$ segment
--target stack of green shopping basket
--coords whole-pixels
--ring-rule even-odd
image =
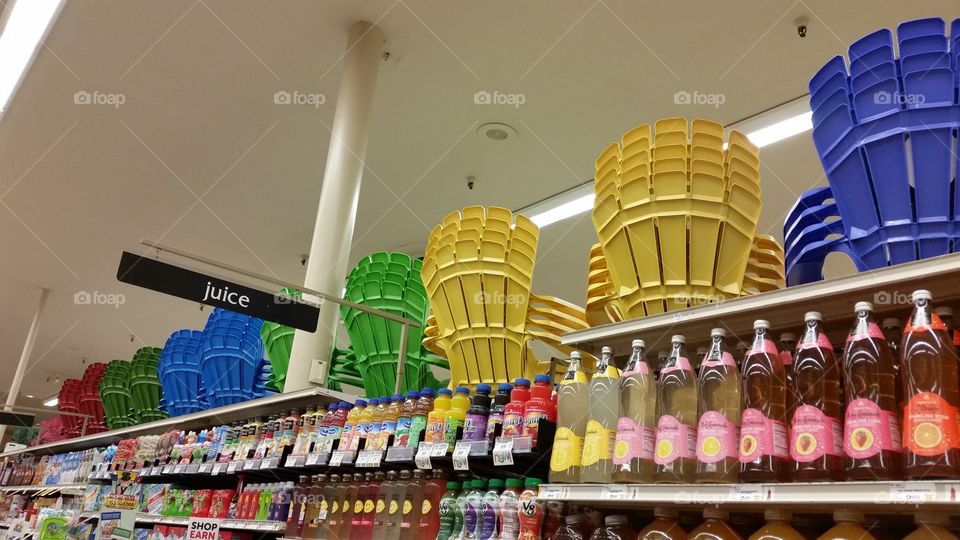
[[[131,404],[138,423],[148,422],[168,418],[168,413],[160,408],[163,395],[162,385],[159,379],[157,367],[162,349],[153,347],[144,347],[135,352],[131,364],[131,371],[130,386]]]
[[[124,360],[112,360],[108,365],[99,384],[99,391],[104,410],[107,427],[112,430],[131,426],[138,423],[133,408],[129,385],[131,376],[131,363]]]

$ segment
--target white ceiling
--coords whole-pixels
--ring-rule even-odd
[[[955,1],[682,1],[634,2],[627,0],[512,2],[173,0],[69,0],[0,126],[0,344],[4,366],[0,387],[7,387],[24,341],[41,286],[52,290],[23,392],[44,399],[60,387],[46,378],[79,376],[84,362],[128,358],[143,344],[160,346],[173,329],[201,326],[206,316],[196,305],[118,283],[114,277],[121,249],[136,249],[142,236],[294,282],[304,278],[299,256],[309,248],[348,26],[359,18],[377,22],[387,34],[390,55],[381,70],[352,258],[380,250],[421,251],[429,230],[449,211],[474,203],[518,209],[591,178],[596,154],[623,132],[637,124],[675,115],[712,118],[728,124],[804,94],[809,77],[827,60],[863,34],[912,18],[956,15]],[[764,205],[761,228],[779,236],[783,216],[801,191],[825,182],[808,133],[762,149]],[[535,290],[584,303],[587,253],[595,238],[587,213],[542,231]],[[317,108],[274,104],[272,95],[280,90],[325,94],[326,102]],[[725,94],[722,107],[674,105],[673,94],[680,90]],[[474,105],[473,93],[480,90],[525,94],[523,106]],[[127,301],[121,307],[74,305],[75,292],[123,293]],[[479,123],[508,122],[520,135],[498,144],[475,134]],[[119,107],[74,104],[74,92],[122,93],[126,102]],[[807,38],[798,38],[793,21],[803,15],[809,19]],[[474,191],[465,189],[467,175],[477,177]]]

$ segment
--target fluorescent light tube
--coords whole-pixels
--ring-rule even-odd
[[[780,121],[776,123],[752,132],[747,133],[747,137],[758,147],[763,147],[798,134],[808,131],[812,129],[812,111],[807,111],[796,116]]]
[[[7,109],[12,98],[25,76],[50,28],[62,8],[63,0],[17,0],[10,5],[9,1],[0,39],[0,105],[0,119]]]
[[[533,222],[541,228],[576,215],[589,211],[593,208],[594,196],[594,182],[591,180],[575,187],[518,210],[517,212],[529,217]]]
[[[42,402],[44,403],[42,404],[47,407],[54,407],[58,405],[59,401],[58,396],[54,396]]]

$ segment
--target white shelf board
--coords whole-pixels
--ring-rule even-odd
[[[565,334],[561,343],[596,352],[603,346],[613,346],[617,354],[629,353],[631,339],[645,339],[649,351],[654,352],[668,346],[671,334],[685,334],[689,348],[708,342],[710,330],[715,327],[725,328],[731,334],[741,339],[750,339],[754,319],[767,319],[775,332],[785,331],[796,332],[802,328],[805,311],[819,311],[823,315],[826,328],[832,339],[845,336],[854,318],[853,308],[857,301],[873,301],[877,317],[894,316],[904,317],[910,313],[909,294],[916,289],[928,289],[933,293],[934,305],[948,305],[960,299],[960,252],[764,293],[692,307],[687,309],[604,325]]]
[[[283,533],[286,529],[286,522],[225,519],[216,519],[222,529],[275,533]],[[180,526],[187,526],[190,518],[186,517],[161,516],[140,512],[138,512],[136,518],[137,523],[158,524]],[[99,512],[93,512],[85,511],[81,513],[81,519],[92,520],[99,519]]]

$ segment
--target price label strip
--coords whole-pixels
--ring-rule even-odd
[[[632,498],[633,490],[627,486],[623,485],[609,485],[603,487],[601,494],[602,498],[606,500],[628,500]]]
[[[241,462],[236,461],[232,461],[228,463],[226,470],[227,473],[235,473],[240,465]]]
[[[203,474],[207,474],[211,472],[213,467],[213,463],[203,463],[199,465],[198,469],[198,473]]]
[[[174,467],[175,468],[173,464],[168,464],[164,466],[163,465],[162,472],[164,474],[170,474],[174,471]]]
[[[448,448],[447,443],[431,443],[432,445],[431,457],[442,457],[446,456]]]
[[[184,472],[184,470],[185,466],[183,464],[179,464],[174,467],[173,472],[175,474],[180,474]]]
[[[513,450],[514,442],[512,438],[506,439],[498,439],[494,447],[492,455],[494,466],[509,466],[514,465]]]
[[[417,450],[414,461],[417,468],[422,469],[432,469],[431,457],[433,448],[433,444],[429,443],[421,443]]]
[[[728,494],[728,501],[733,502],[760,502],[764,501],[766,497],[766,491],[770,489],[770,499],[766,500],[772,500],[772,487],[760,485],[735,485],[730,487]]]
[[[211,469],[211,475],[214,476],[219,475],[220,473],[223,469],[223,463],[218,462],[218,463],[213,464],[212,468]]]
[[[328,465],[332,467],[338,467],[342,465],[346,452],[337,451],[332,453],[329,460]]]
[[[541,499],[564,499],[566,496],[566,488],[562,486],[541,485],[539,493]]]
[[[937,501],[936,484],[929,482],[908,482],[904,483],[896,483],[890,484],[889,492],[890,498],[890,502],[897,503],[915,504],[933,502]]]
[[[261,470],[270,469],[276,468],[280,458],[274,457],[273,458],[269,458],[262,460],[259,467]]]
[[[242,470],[246,471],[250,470],[254,470],[258,468],[260,460],[245,460],[243,464]]]
[[[364,451],[358,456],[356,465],[359,467],[372,468],[379,467],[382,459],[383,453],[379,451]]]
[[[311,466],[315,465],[319,462],[320,454],[318,453],[307,454],[305,461],[305,466]]]
[[[463,444],[462,442],[458,442],[455,447],[452,458],[454,470],[461,471],[468,471],[469,469],[468,457],[470,452],[471,446],[468,444]]]
[[[200,464],[194,463],[192,464],[187,465],[184,472],[188,474],[195,474],[199,472]]]

